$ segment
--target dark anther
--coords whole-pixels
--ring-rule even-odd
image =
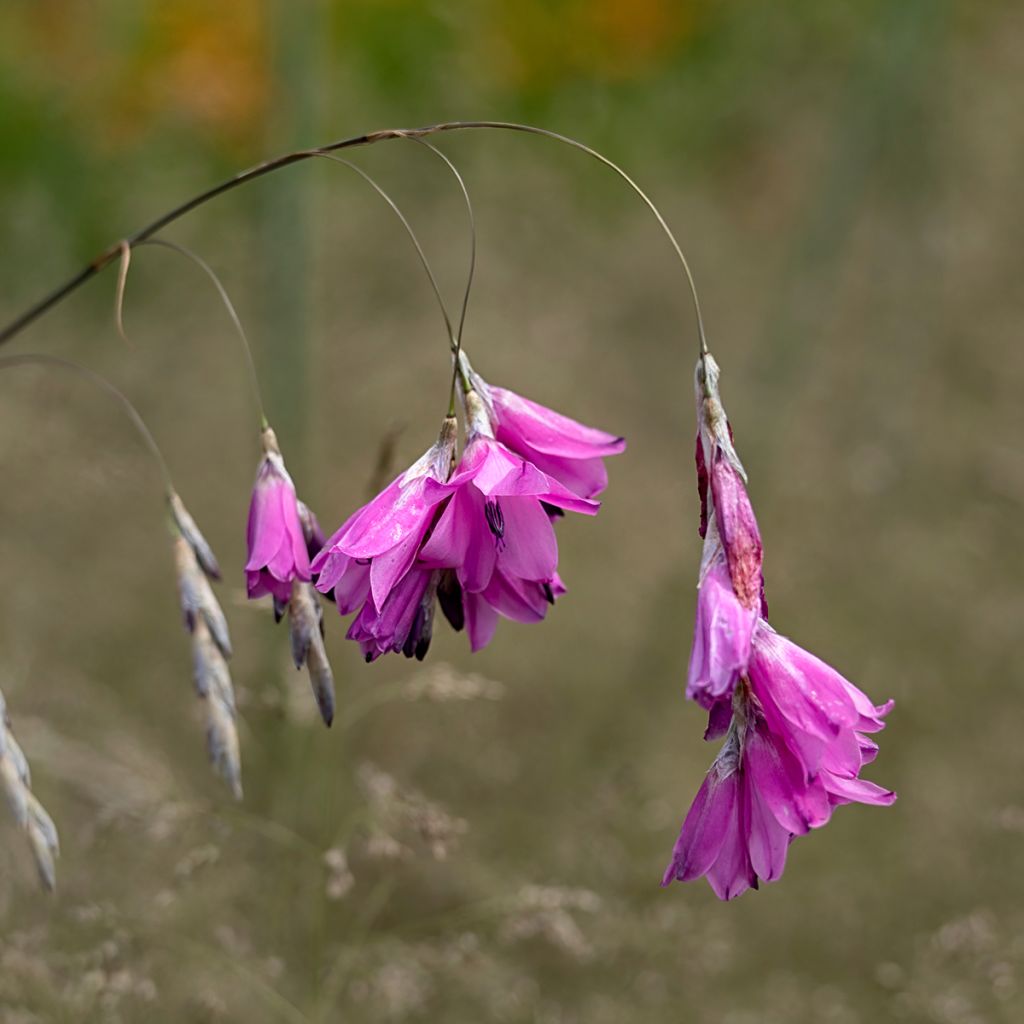
[[[553,605],[555,602],[555,598],[550,582],[543,582],[541,586],[545,598],[548,603]]]
[[[415,650],[415,658],[422,663],[429,649],[432,637],[429,634],[422,637],[417,644]]]
[[[541,504],[543,509],[548,516],[552,518],[559,518],[565,516],[565,511],[558,507],[542,501]]]
[[[410,629],[402,648],[402,652],[406,658],[415,657],[419,662],[423,660],[429,648],[432,639],[433,617],[433,596],[431,596],[428,603],[421,603],[417,611]]]
[[[461,586],[454,571],[448,570],[442,573],[438,586],[438,598],[443,614],[455,631],[459,632],[464,628],[465,620]]]
[[[273,606],[275,623],[280,623],[287,610],[288,600],[282,601],[275,596],[273,599]]]
[[[499,503],[497,499],[490,499],[485,502],[485,517],[489,528],[493,535],[499,540],[503,538],[504,532],[504,517]]]

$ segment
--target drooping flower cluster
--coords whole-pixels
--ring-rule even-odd
[[[359,643],[367,662],[391,651],[422,659],[430,646],[436,604],[456,631],[466,628],[474,652],[491,641],[500,615],[521,622],[539,622],[565,588],[557,571],[558,552],[553,520],[568,510],[594,515],[600,506],[593,498],[608,484],[602,458],[624,451],[624,440],[583,425],[503,389],[489,387],[462,356],[460,363],[461,394],[466,415],[465,446],[457,460],[457,419],[446,417],[435,445],[368,504],[356,512],[329,539],[310,566],[320,592],[332,593],[341,615],[357,612],[347,635]]]
[[[704,539],[694,638],[685,693],[710,713],[706,739],[726,738],[684,822],[662,884],[705,876],[720,899],[728,899],[781,875],[791,839],[827,823],[835,806],[851,802],[888,805],[896,795],[860,777],[860,770],[874,758],[878,747],[867,735],[881,730],[892,702],[878,707],[834,669],[775,632],[769,624],[762,570],[761,539],[718,389],[719,368],[708,354],[697,364],[697,474],[701,511],[700,533]]]

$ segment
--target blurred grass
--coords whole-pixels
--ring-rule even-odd
[[[59,896],[41,899],[12,830],[2,834],[0,1022],[137,1020],[662,1022],[1017,1022],[1023,1009],[1021,676],[1012,653],[1022,620],[1022,433],[1019,259],[1023,15],[1015,5],[934,3],[507,3],[315,2],[296,19],[285,5],[48,2],[0,8],[0,319],[12,314],[116,236],[235,168],[288,148],[374,128],[477,115],[529,119],[606,149],[654,195],[691,257],[766,542],[772,621],[896,707],[871,776],[901,791],[893,810],[844,809],[824,831],[795,843],[784,880],[723,907],[702,883],[661,892],[655,883],[708,760],[699,713],[681,700],[698,552],[690,457],[692,325],[682,281],[648,214],[599,167],[544,141],[478,133],[444,138],[475,196],[482,245],[466,345],[485,376],[629,438],[599,518],[558,527],[569,594],[541,628],[502,623],[494,646],[471,660],[461,638],[439,633],[429,662],[502,682],[502,699],[411,700],[405,687],[425,671],[396,660],[366,668],[328,615],[341,720],[327,733],[266,609],[245,606],[239,570],[221,588],[236,640],[246,802],[232,807],[205,765],[153,469],[114,408],[77,381],[23,369],[2,380],[0,554],[8,584],[0,633],[0,679],[42,798],[63,831]],[[395,219],[354,175],[325,163],[290,169],[206,208],[172,230],[219,269],[257,345],[271,412],[301,491],[330,530],[363,498],[383,432],[403,424],[396,458],[404,466],[430,441],[446,403],[446,343],[424,281]],[[257,454],[255,413],[230,327],[205,280],[171,254],[143,249],[131,271],[127,349],[111,329],[112,276],[93,284],[11,347],[64,353],[111,375],[139,405],[165,447],[181,491],[227,567],[243,562],[243,520]],[[427,155],[398,143],[357,154],[414,218],[453,303],[465,270],[464,215],[450,182]]]

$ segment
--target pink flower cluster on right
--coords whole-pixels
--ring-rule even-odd
[[[859,777],[863,767],[873,760],[879,748],[868,735],[880,731],[893,701],[879,706],[830,666],[775,632],[769,624],[764,591],[761,537],[745,485],[746,475],[736,453],[718,389],[719,368],[708,354],[697,363],[697,473],[704,547],[699,580],[695,632],[685,693],[710,713],[705,739],[725,739],[684,821],[662,884],[706,877],[719,899],[728,900],[781,876],[791,840],[827,823],[835,806],[852,802],[889,806],[897,795]]]

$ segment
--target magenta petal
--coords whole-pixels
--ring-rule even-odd
[[[322,593],[330,593],[349,568],[355,562],[350,557],[336,550],[324,550],[317,558],[311,568],[317,575],[316,587]]]
[[[778,822],[755,787],[748,784],[749,816],[749,853],[751,865],[757,876],[768,883],[779,878],[783,872],[791,836]]]
[[[520,453],[546,475],[582,498],[593,498],[604,491],[608,484],[608,474],[603,460],[599,458],[589,459],[571,459],[537,453],[523,446]],[[502,435],[499,430],[497,439],[502,440]]]
[[[510,578],[500,571],[496,571],[482,595],[495,610],[509,619],[525,623],[534,623],[544,619],[549,606],[540,585],[534,582]]]
[[[285,525],[281,513],[280,491],[288,485],[277,477],[269,479],[261,472],[251,498],[247,528],[247,542],[249,557],[245,567],[247,571],[259,570],[267,565],[281,547],[285,531]]]
[[[483,591],[490,582],[496,565],[498,540],[488,526],[483,495],[472,486],[458,492],[452,502],[458,502],[458,528],[464,532],[466,545],[464,559],[458,573],[460,582],[465,591],[473,593]]]
[[[467,631],[470,641],[471,651],[475,653],[490,643],[496,629],[498,617],[496,610],[491,606],[481,594],[464,592],[463,598]]]
[[[708,571],[699,587],[694,639],[690,658],[686,696],[698,702],[703,707],[708,708],[717,700],[730,696],[739,677],[746,672],[751,652],[751,641],[757,617],[756,612],[741,605],[734,593],[728,571],[724,564],[717,564]]]
[[[797,835],[804,834],[811,828],[820,826],[828,820],[830,811],[824,791],[818,782],[805,780],[798,764],[786,748],[774,738],[762,724],[747,731],[744,748],[744,762],[749,775],[751,785],[755,786],[780,825],[788,832]]]
[[[724,775],[717,759],[707,774],[684,821],[673,851],[672,858],[662,880],[662,885],[668,885],[672,880],[688,881],[706,874],[719,855],[730,828],[737,802],[737,773],[730,770]]]
[[[507,497],[499,499],[504,523],[504,535],[499,545],[498,562],[504,572],[527,580],[546,581],[554,575],[557,567],[558,551],[554,528],[540,503],[534,498]]]
[[[429,523],[425,519],[417,529],[410,532],[393,548],[380,554],[372,559],[370,576],[373,599],[376,606],[382,608],[390,591],[409,570],[416,556],[420,543]]]
[[[375,556],[389,550],[412,533],[421,529],[431,517],[435,506],[450,493],[450,488],[428,476],[415,476],[409,479],[407,470],[353,517],[348,528],[332,542],[346,553],[359,558]]]
[[[430,536],[421,549],[419,557],[422,563],[434,568],[456,568],[462,565],[465,559],[469,540],[470,512],[465,506],[466,498],[464,489],[456,492],[447,504],[434,526]]]
[[[350,560],[345,570],[337,579],[333,589],[335,600],[339,614],[346,615],[354,611],[367,600],[370,589],[370,565]]]
[[[425,568],[458,570],[462,586],[476,592],[483,590],[490,580],[496,558],[496,540],[487,526],[483,498],[472,486],[460,489],[453,495],[432,529],[430,536],[419,550],[417,564]]]
[[[885,789],[870,781],[861,779],[847,779],[825,773],[823,777],[825,786],[829,793],[844,802],[856,802],[881,806],[891,805],[897,798],[896,793]]]
[[[826,664],[773,631],[765,622],[755,633],[750,666],[750,680],[756,695],[769,694],[783,716],[797,727],[827,739],[834,737],[842,727],[854,727],[859,716],[847,691],[843,678]]]
[[[718,739],[725,735],[732,720],[732,711],[731,700],[723,699],[712,704],[708,712],[708,723],[703,738],[706,742]]]
[[[379,648],[397,651],[401,649],[412,627],[415,616],[431,576],[431,572],[415,569],[408,573],[391,592],[374,627],[374,631]]]
[[[489,392],[498,420],[498,430],[516,441],[545,454],[577,459],[609,456],[621,453],[626,447],[625,439],[584,425],[570,418],[503,388],[491,387]]]
[[[757,882],[750,860],[748,845],[749,796],[746,786],[738,782],[734,811],[728,823],[720,851],[715,861],[707,871],[707,879],[718,898],[726,901],[736,898]]]

